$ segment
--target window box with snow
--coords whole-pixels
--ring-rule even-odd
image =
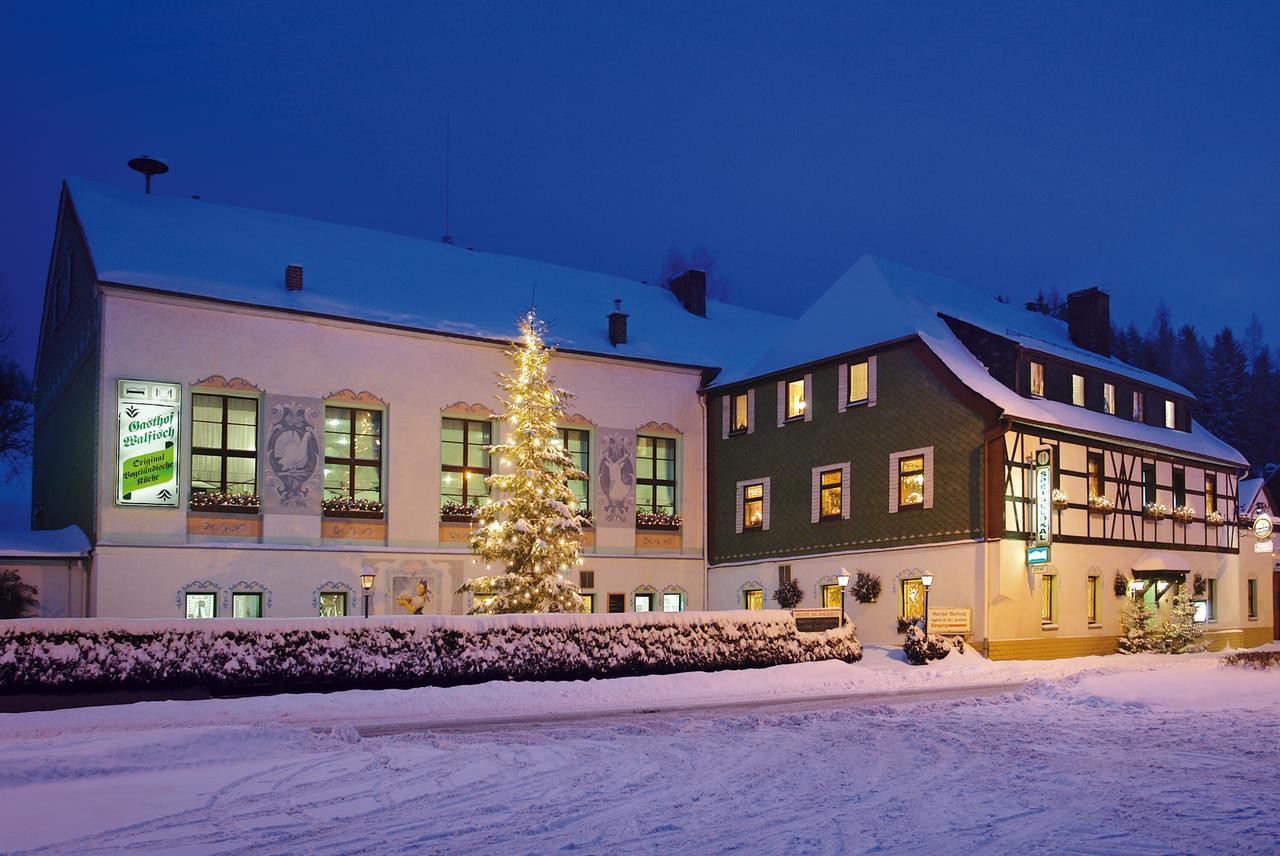
[[[1148,519],[1155,521],[1161,520],[1170,514],[1170,510],[1167,505],[1157,502],[1148,502],[1143,509],[1143,516]]]
[[[325,499],[322,504],[324,516],[329,517],[360,519],[383,519],[385,515],[385,509],[381,501],[370,499],[358,499],[346,497],[335,497]]]
[[[260,497],[255,493],[228,493],[217,491],[194,490],[189,501],[189,511],[195,513],[257,514],[261,513]]]
[[[1225,516],[1215,510],[1208,510],[1205,515],[1204,521],[1206,525],[1216,527],[1224,525],[1227,522]]]
[[[635,528],[644,530],[665,531],[679,531],[682,527],[682,520],[680,515],[672,513],[639,511],[636,516]]]
[[[1098,514],[1108,514],[1114,511],[1114,503],[1109,497],[1096,495],[1092,495],[1088,497],[1088,507],[1090,512]]]
[[[446,501],[441,505],[440,516],[441,522],[460,523],[470,524],[473,520],[474,515],[478,510],[478,506],[451,501]]]
[[[1176,522],[1183,524],[1188,524],[1194,521],[1195,517],[1194,511],[1192,507],[1188,505],[1178,505],[1173,508],[1170,515]]]
[[[1059,489],[1053,489],[1051,497],[1051,503],[1054,508],[1060,510],[1064,510],[1070,506],[1070,497],[1066,492]]]

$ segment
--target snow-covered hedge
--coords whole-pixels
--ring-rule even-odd
[[[851,627],[822,633],[799,633],[789,612],[733,611],[728,612],[579,615],[436,616],[357,619],[139,621],[102,619],[26,620],[0,623],[0,693],[85,690],[107,688],[207,687],[221,691],[269,692],[311,689],[442,686],[497,680],[568,680],[690,671],[752,668],[830,659],[857,662],[862,650]]]

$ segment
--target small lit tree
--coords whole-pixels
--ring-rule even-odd
[[[1195,621],[1196,606],[1191,597],[1191,585],[1181,584],[1174,596],[1170,610],[1169,617],[1162,630],[1162,645],[1167,652],[1176,654],[1201,652],[1205,650],[1202,628]]]
[[[1124,614],[1122,618],[1123,635],[1119,637],[1117,645],[1119,653],[1132,654],[1151,652],[1156,648],[1158,641],[1150,626],[1154,615],[1142,596],[1138,596],[1133,599],[1132,605]]]
[[[497,472],[485,480],[495,500],[477,510],[469,546],[486,564],[503,563],[505,573],[480,576],[465,582],[458,591],[482,595],[471,609],[471,614],[582,612],[586,607],[577,587],[564,574],[580,563],[582,512],[568,481],[585,478],[561,443],[558,427],[571,394],[554,386],[547,367],[554,350],[544,343],[546,328],[531,311],[519,321],[520,338],[507,353],[516,366],[514,372],[501,375],[502,403],[506,410],[503,442],[488,448]]]

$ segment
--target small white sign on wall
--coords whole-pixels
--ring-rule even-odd
[[[970,608],[952,607],[930,607],[928,611],[927,626],[928,632],[932,634],[966,634],[971,633],[971,612]]]

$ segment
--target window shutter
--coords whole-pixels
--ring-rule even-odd
[[[767,477],[763,479],[763,514],[762,529],[767,531],[770,527],[771,487],[771,479]]]
[[[852,497],[851,484],[851,463],[844,463],[841,468],[842,470],[842,517],[847,520],[851,518],[851,501]]]
[[[875,355],[867,357],[867,380],[868,390],[867,407],[874,407],[877,402],[877,359]]]
[[[811,471],[811,523],[817,524],[820,519],[820,473],[823,467],[814,467]]]
[[[923,451],[925,480],[924,491],[924,500],[923,505],[925,509],[933,508],[934,484],[933,447],[929,447]]]
[[[804,386],[805,406],[804,421],[808,422],[812,421],[814,409],[814,402],[812,392],[812,374],[806,374],[804,377]]]
[[[750,389],[747,393],[747,407],[748,411],[747,418],[747,433],[750,434],[754,433],[755,421],[754,415],[755,413],[755,389]]]
[[[891,514],[898,512],[898,461],[901,455],[892,453],[889,457],[889,488],[888,495],[889,499],[888,510]]]
[[[595,587],[594,576],[594,571],[590,570],[580,571],[580,588],[587,589],[592,589]]]
[[[842,413],[846,411],[847,407],[849,392],[849,374],[850,368],[849,364],[841,364],[839,368],[838,399],[838,412]]]
[[[722,440],[727,440],[730,432],[731,418],[731,401],[733,396],[730,394],[722,396]]]
[[[743,530],[744,487],[744,483],[739,483],[736,488],[735,515],[735,530],[737,534],[741,534]]]
[[[784,426],[786,409],[785,408],[785,381],[777,381],[777,427],[780,428]]]

